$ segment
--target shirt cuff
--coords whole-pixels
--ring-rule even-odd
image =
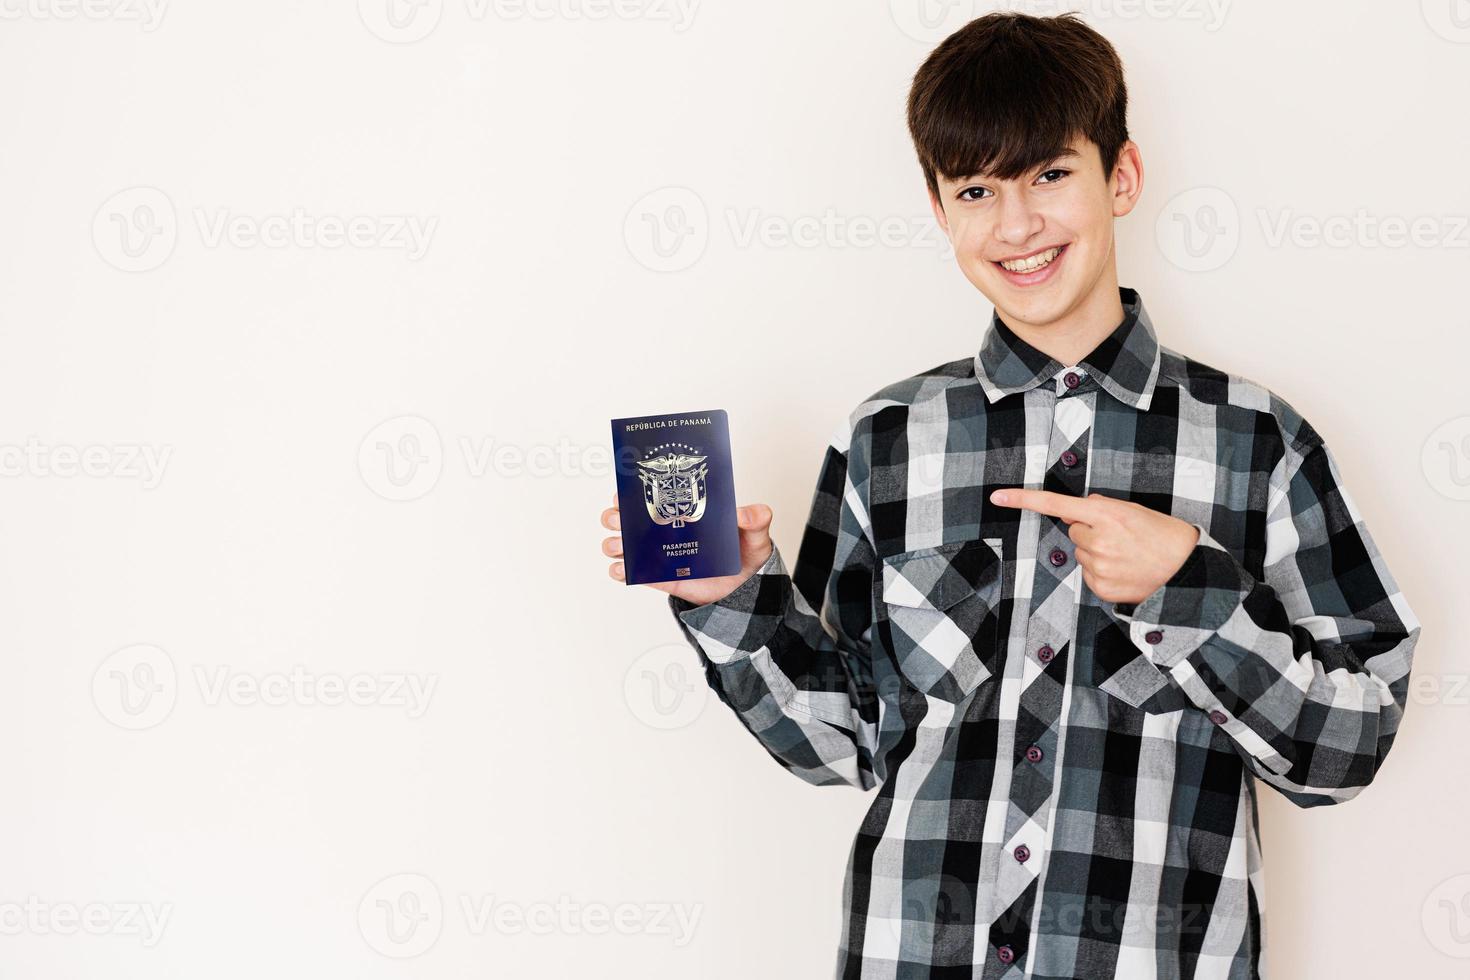
[[[779,550],[773,540],[771,554],[763,564],[732,591],[718,600],[701,604],[670,594],[668,598],[670,608],[681,622],[693,635],[708,658],[714,663],[723,664],[760,650],[773,635],[784,613],[785,599],[784,589],[788,587],[789,575]]]
[[[1138,603],[1112,603],[1110,609],[1112,616],[1124,625],[1134,645],[1156,666],[1169,669],[1186,658],[1211,638],[1238,610],[1252,586],[1251,577],[1230,553],[1200,525],[1195,523],[1200,537],[1183,563],[1169,579]]]

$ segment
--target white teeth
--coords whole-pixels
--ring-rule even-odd
[[[1056,247],[1023,260],[1001,262],[1002,267],[1010,271],[1021,273],[1033,271],[1050,263],[1061,251],[1061,247]]]

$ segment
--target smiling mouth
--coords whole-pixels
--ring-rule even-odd
[[[1050,248],[1021,259],[1000,261],[993,263],[1009,272],[1020,274],[1033,273],[1048,266],[1060,256],[1068,246],[1064,245]]]

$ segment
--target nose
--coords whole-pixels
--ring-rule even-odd
[[[1044,223],[1041,214],[1032,205],[1026,194],[1003,194],[996,203],[994,233],[995,241],[1008,247],[1019,247],[1031,240],[1041,231]]]

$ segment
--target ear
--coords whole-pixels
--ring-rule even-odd
[[[1121,217],[1131,212],[1137,204],[1143,188],[1144,172],[1140,149],[1132,139],[1126,141],[1119,153],[1118,161],[1111,179],[1113,190],[1113,211],[1115,217]]]

